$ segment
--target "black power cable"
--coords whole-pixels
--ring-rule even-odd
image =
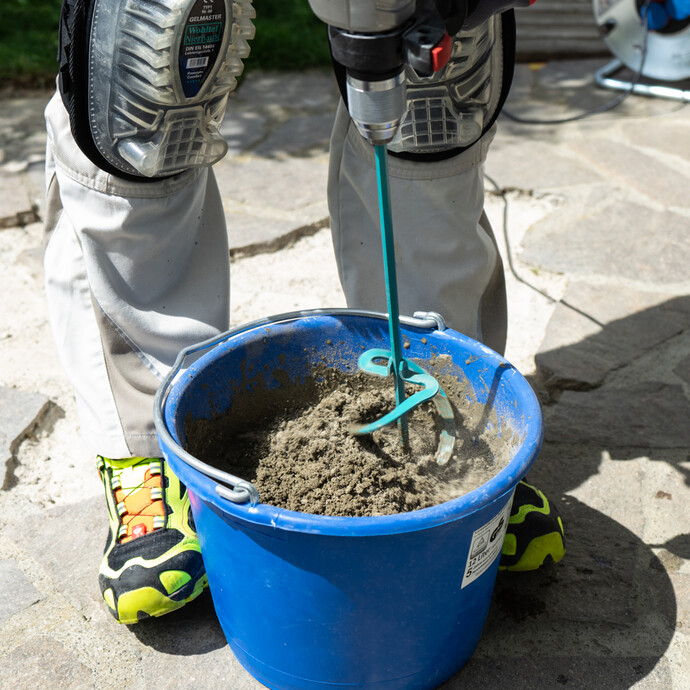
[[[611,101],[596,108],[577,115],[564,118],[540,120],[536,119],[519,117],[504,109],[501,114],[518,123],[530,125],[541,125],[564,124],[576,121],[611,110],[619,105],[633,93],[642,76],[648,52],[648,45],[649,23],[645,19],[641,60],[640,65],[628,89]],[[504,204],[503,213],[503,233],[509,269],[516,280],[538,293],[552,303],[561,304],[592,322],[596,325],[603,328],[603,324],[589,314],[562,299],[557,299],[524,278],[519,274],[515,265],[509,238],[508,223],[508,200],[505,189],[501,188],[494,179],[485,174],[485,178],[493,187],[496,192],[502,199]],[[643,16],[647,16],[652,0],[645,0],[644,6],[645,11]]]
[[[556,304],[560,304],[577,313],[590,321],[603,329],[605,325],[587,313],[563,299],[558,299],[550,295],[524,278],[518,272],[514,260],[509,238],[508,221],[508,212],[509,204],[505,189],[500,187],[495,180],[485,173],[484,177],[494,188],[495,192],[503,199],[503,235],[506,248],[506,257],[510,271],[516,280],[539,294],[551,302]]]
[[[516,115],[505,109],[502,112],[507,118],[519,124],[536,125],[544,125],[563,124],[584,119],[591,116],[609,111],[617,107],[631,95],[638,84],[642,76],[647,57],[648,47],[649,24],[647,17],[652,0],[645,0],[643,17],[645,16],[643,37],[642,54],[640,65],[628,89],[607,103],[603,105],[580,114],[563,118],[549,119],[540,119],[524,118]]]

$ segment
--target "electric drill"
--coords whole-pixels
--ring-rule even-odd
[[[384,145],[392,140],[404,115],[406,106],[405,81],[405,64],[409,65],[421,76],[430,75],[445,65],[450,56],[452,45],[450,36],[458,31],[467,15],[467,0],[308,0],[315,15],[328,25],[330,46],[334,60],[346,68],[346,97],[349,114],[362,136],[374,145]]]

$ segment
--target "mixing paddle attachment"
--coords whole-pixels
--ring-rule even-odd
[[[410,360],[403,358],[402,353],[397,285],[386,152],[386,145],[375,145],[375,152],[382,239],[383,258],[388,310],[388,319],[391,350],[375,349],[366,350],[359,358],[358,365],[363,371],[385,377],[392,375],[394,379],[396,406],[393,410],[372,423],[351,425],[350,432],[355,435],[369,434],[397,420],[402,444],[407,446],[408,440],[407,414],[426,401],[433,400],[437,411],[443,422],[443,426],[436,455],[436,463],[445,465],[451,457],[455,442],[454,419],[451,405],[436,379]],[[405,382],[422,387],[406,399]]]

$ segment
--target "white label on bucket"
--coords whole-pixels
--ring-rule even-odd
[[[509,500],[503,510],[490,521],[473,533],[469,552],[461,587],[463,588],[473,582],[483,574],[500,554],[507,529],[512,502]]]

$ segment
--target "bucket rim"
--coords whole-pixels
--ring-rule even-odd
[[[387,320],[386,313],[339,308],[304,310],[267,317],[235,327],[216,337],[181,351],[174,366],[156,393],[154,404],[154,420],[163,453],[184,482],[201,499],[212,504],[236,520],[275,529],[335,536],[371,536],[410,532],[444,524],[472,514],[513,491],[526,474],[538,456],[543,440],[543,414],[535,393],[519,371],[503,357],[483,344],[456,331],[451,331],[453,337],[460,340],[472,350],[477,350],[493,358],[525,384],[520,386],[524,417],[532,421],[524,440],[507,465],[487,482],[467,493],[445,502],[422,509],[389,515],[353,517],[322,515],[294,511],[262,503],[253,484],[216,469],[191,455],[180,445],[167,425],[164,412],[172,384],[188,356],[213,348],[238,335],[261,327],[314,316],[361,316]],[[421,322],[421,328],[445,330],[445,324],[434,319]],[[407,325],[420,326],[420,319],[401,317],[406,319]],[[199,474],[211,482],[200,480]]]

